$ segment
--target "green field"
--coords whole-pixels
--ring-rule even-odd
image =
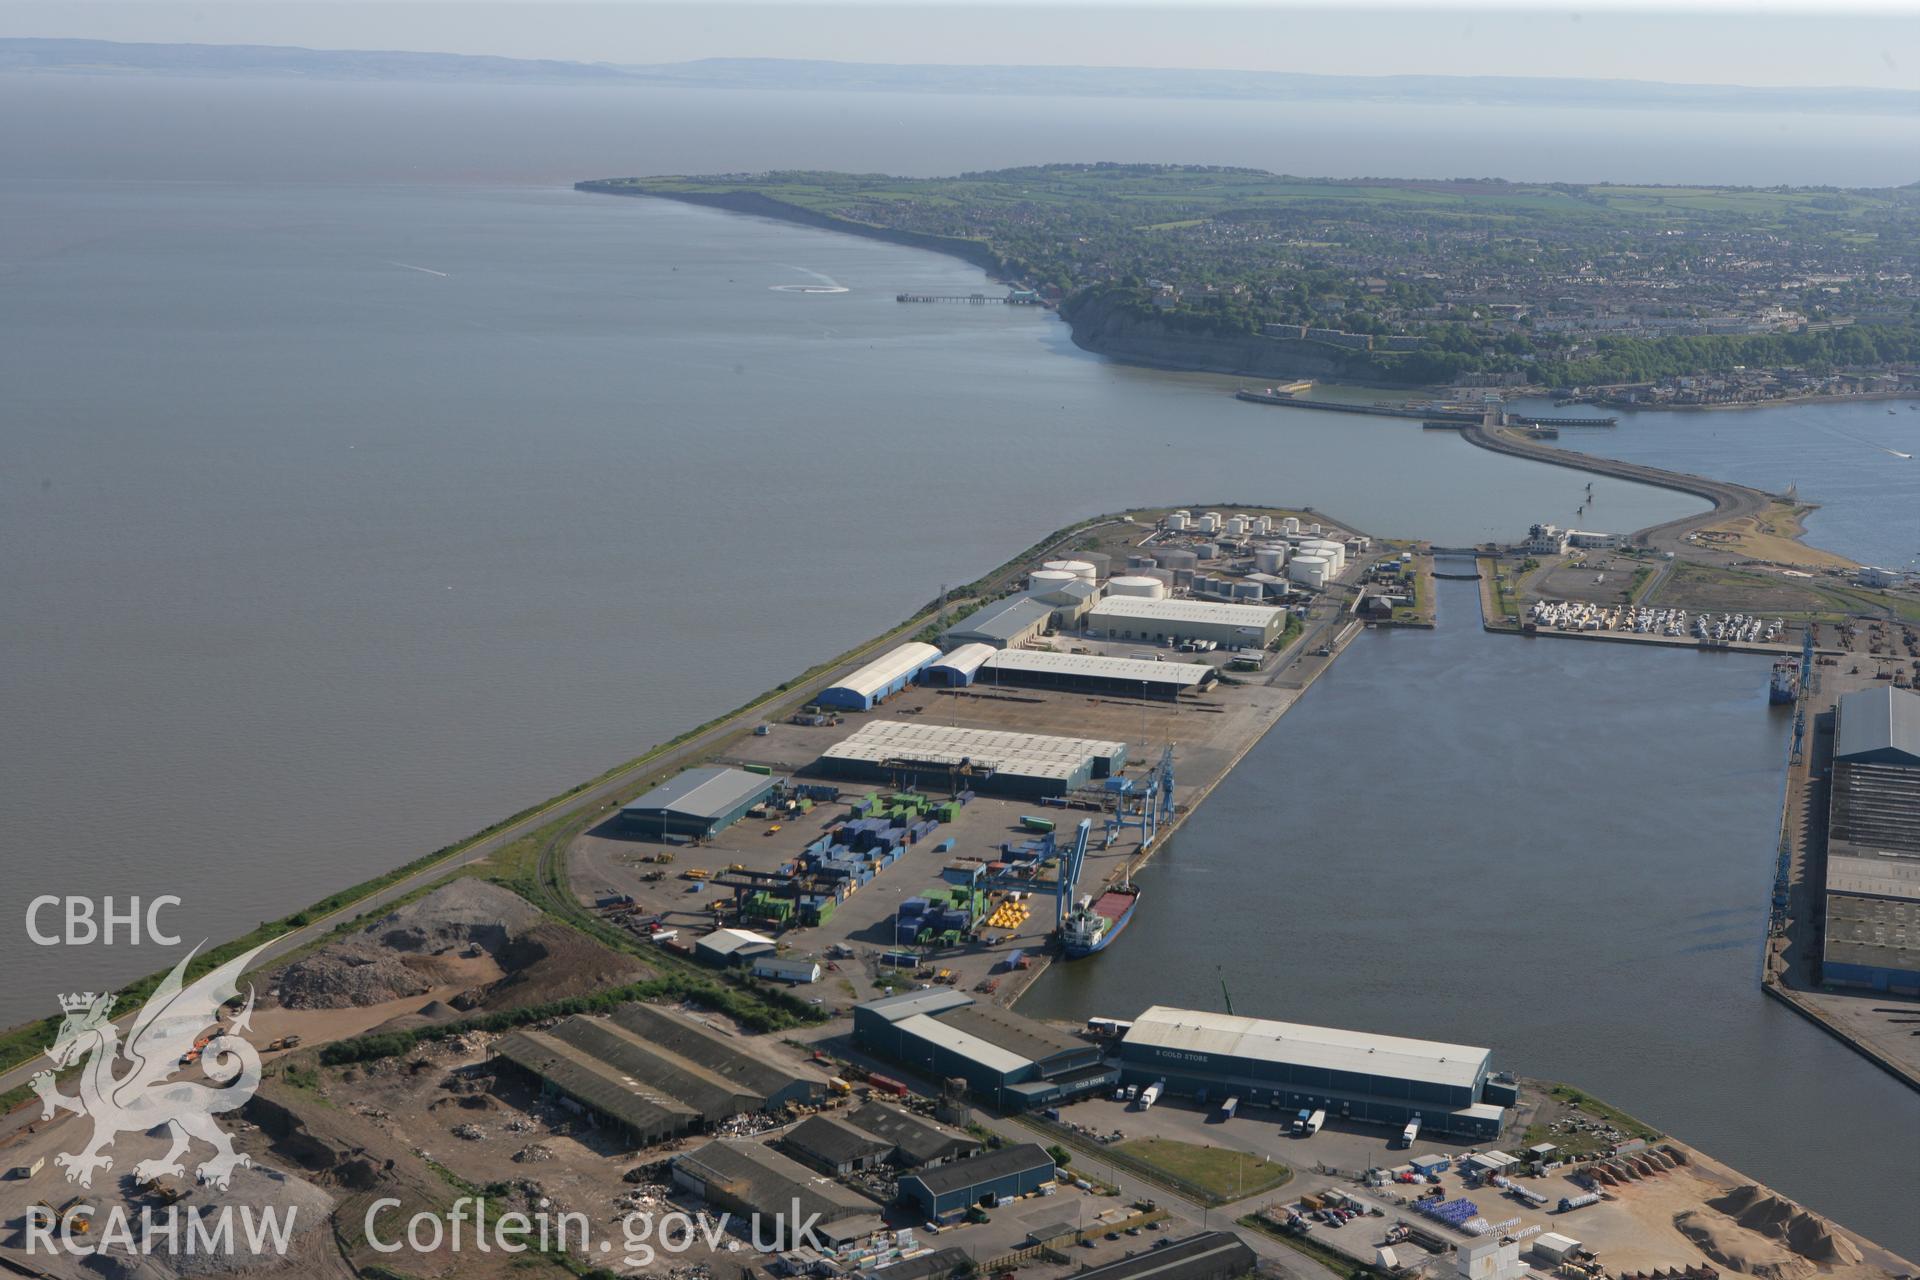
[[[1216,1203],[1228,1203],[1282,1186],[1292,1176],[1289,1166],[1233,1149],[1160,1138],[1142,1138],[1119,1143],[1108,1149],[1139,1165],[1162,1172],[1176,1182],[1205,1192]]]

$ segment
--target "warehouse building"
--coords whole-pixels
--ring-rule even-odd
[[[974,681],[980,685],[1043,688],[1086,693],[1174,700],[1182,694],[1204,692],[1217,682],[1217,671],[1207,664],[1152,661],[1095,655],[1020,649],[995,652],[983,662]]]
[[[542,1094],[586,1115],[623,1136],[636,1149],[693,1132],[701,1122],[696,1109],[644,1084],[614,1067],[544,1032],[523,1029],[512,1031],[495,1042],[492,1058],[496,1065],[503,1064],[536,1082]]]
[[[887,1159],[894,1147],[891,1142],[861,1129],[838,1117],[817,1113],[807,1118],[780,1138],[780,1144],[786,1152],[802,1162],[834,1175],[843,1177],[857,1171],[873,1168]]]
[[[977,1152],[983,1144],[971,1135],[910,1111],[876,1102],[869,1102],[846,1114],[847,1122],[890,1144],[888,1162],[903,1168],[939,1165]]]
[[[614,1021],[662,1050],[727,1081],[755,1100],[754,1110],[776,1111],[790,1102],[803,1105],[821,1101],[826,1095],[825,1081],[749,1052],[736,1038],[716,1030],[696,1018],[664,1006],[635,1002],[616,1006],[611,1015]]]
[[[812,1218],[811,1235],[829,1248],[843,1247],[885,1227],[878,1204],[756,1141],[748,1139],[717,1139],[672,1160],[673,1184],[701,1198],[710,1206],[746,1218],[745,1228],[757,1243],[792,1245],[792,1231]]]
[[[1054,607],[1038,599],[1023,595],[1010,597],[990,603],[959,622],[940,636],[941,644],[950,647],[978,643],[997,649],[1016,647],[1041,634],[1052,622]]]
[[[1821,975],[1825,982],[1893,994],[1920,994],[1920,694],[1887,686],[1842,695],[1837,704],[1830,786],[1825,894],[1825,922]]]
[[[729,927],[717,929],[695,941],[695,954],[699,959],[720,966],[745,965],[773,957],[777,949],[777,943],[771,937],[749,930]]]
[[[923,682],[929,685],[947,687],[964,687],[971,684],[983,663],[997,651],[987,643],[969,642],[960,645],[926,668],[922,675]]]
[[[943,776],[952,783],[988,793],[1030,798],[1060,795],[1116,773],[1125,765],[1125,743],[945,726],[917,721],[882,720],[866,725],[849,738],[823,752],[818,762],[819,771],[841,779],[889,786],[904,785],[908,774],[925,784]]]
[[[1221,1231],[1211,1231],[1169,1243],[1157,1248],[1102,1266],[1079,1272],[1074,1280],[1233,1280],[1254,1270],[1258,1260],[1251,1248],[1235,1235]]]
[[[909,641],[857,669],[832,686],[822,691],[814,700],[820,706],[851,710],[870,710],[876,704],[906,688],[927,665],[941,657],[940,651],[932,645]]]
[[[1051,1155],[1036,1143],[1021,1143],[993,1150],[940,1166],[916,1171],[898,1179],[900,1199],[915,1206],[929,1221],[940,1222],[958,1216],[974,1205],[991,1205],[1036,1191],[1055,1179],[1056,1171]]]
[[[1490,1072],[1488,1049],[1204,1012],[1154,1006],[1134,1020],[1116,1050],[1123,1081],[1143,1085],[1163,1080],[1170,1093],[1219,1099],[1236,1095],[1243,1104],[1283,1109],[1324,1108],[1334,1116],[1397,1127],[1417,1118],[1424,1130],[1477,1139],[1496,1138],[1506,1115],[1502,1106],[1481,1100]]]
[[[1097,604],[1084,618],[1088,636],[1159,643],[1209,640],[1224,646],[1267,647],[1285,631],[1286,609],[1268,604],[1235,604],[1111,595]]]
[[[1099,1047],[998,1006],[979,1003],[970,995],[951,989],[932,988],[889,996],[855,1008],[854,1034],[857,1045],[933,1079],[962,1078],[976,1095],[1002,1110],[1022,1110],[1053,1106],[1112,1086],[1118,1075],[1103,1062]]]
[[[629,834],[654,838],[673,836],[705,840],[736,821],[771,794],[775,784],[770,776],[724,767],[705,767],[687,770],[623,807],[620,813],[620,828]]]

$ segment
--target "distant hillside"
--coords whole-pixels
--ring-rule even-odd
[[[1853,88],[1777,88],[1551,78],[1444,76],[1336,76],[1286,72],[1048,66],[907,65],[747,58],[629,66],[595,63],[399,51],[320,50],[260,45],[134,44],[95,40],[0,38],[0,72],[274,77],[351,80],[622,84],[752,90],[929,93],[1276,101],[1326,101],[1618,109],[1844,113],[1910,116],[1920,112],[1920,92]]]

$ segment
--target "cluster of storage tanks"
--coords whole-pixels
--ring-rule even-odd
[[[1309,537],[1302,540],[1287,565],[1287,575],[1292,581],[1319,590],[1342,572],[1346,564],[1346,548],[1342,543],[1326,538]]]
[[[1224,535],[1232,537],[1264,536],[1275,532],[1275,523],[1270,516],[1239,513],[1224,515],[1218,511],[1209,511],[1196,514],[1186,508],[1170,513],[1164,520],[1165,527],[1174,532],[1188,532],[1206,535]],[[1299,521],[1288,517],[1281,525],[1292,524],[1291,532],[1297,532]]]

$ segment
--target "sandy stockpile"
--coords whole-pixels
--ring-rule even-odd
[[[541,914],[513,892],[473,878],[460,878],[391,913],[353,935],[287,967],[279,977],[279,998],[285,1007],[300,1009],[358,1007],[419,995],[458,979],[458,968],[445,960],[452,952],[476,947],[497,957],[505,952],[514,938],[540,924]]]
[[[1781,1242],[1794,1253],[1820,1264],[1855,1265],[1865,1260],[1862,1251],[1828,1221],[1772,1192],[1753,1184],[1747,1184],[1708,1202],[1711,1207],[1733,1219],[1742,1227]]]
[[[330,1194],[310,1181],[258,1166],[236,1168],[229,1187],[218,1192],[196,1185],[181,1203],[179,1213],[198,1212],[211,1226],[230,1208],[233,1231],[232,1249],[214,1252],[188,1251],[183,1240],[180,1249],[169,1252],[161,1234],[145,1253],[106,1249],[86,1259],[84,1272],[117,1280],[173,1280],[182,1277],[289,1271],[312,1275],[344,1274],[329,1228],[334,1201]],[[256,1254],[249,1246],[244,1225],[249,1217],[258,1222],[269,1211],[287,1226],[287,1243],[284,1255],[268,1245],[268,1252]],[[157,1221],[165,1222],[165,1209],[152,1209]],[[129,1208],[137,1224],[139,1209]]]

